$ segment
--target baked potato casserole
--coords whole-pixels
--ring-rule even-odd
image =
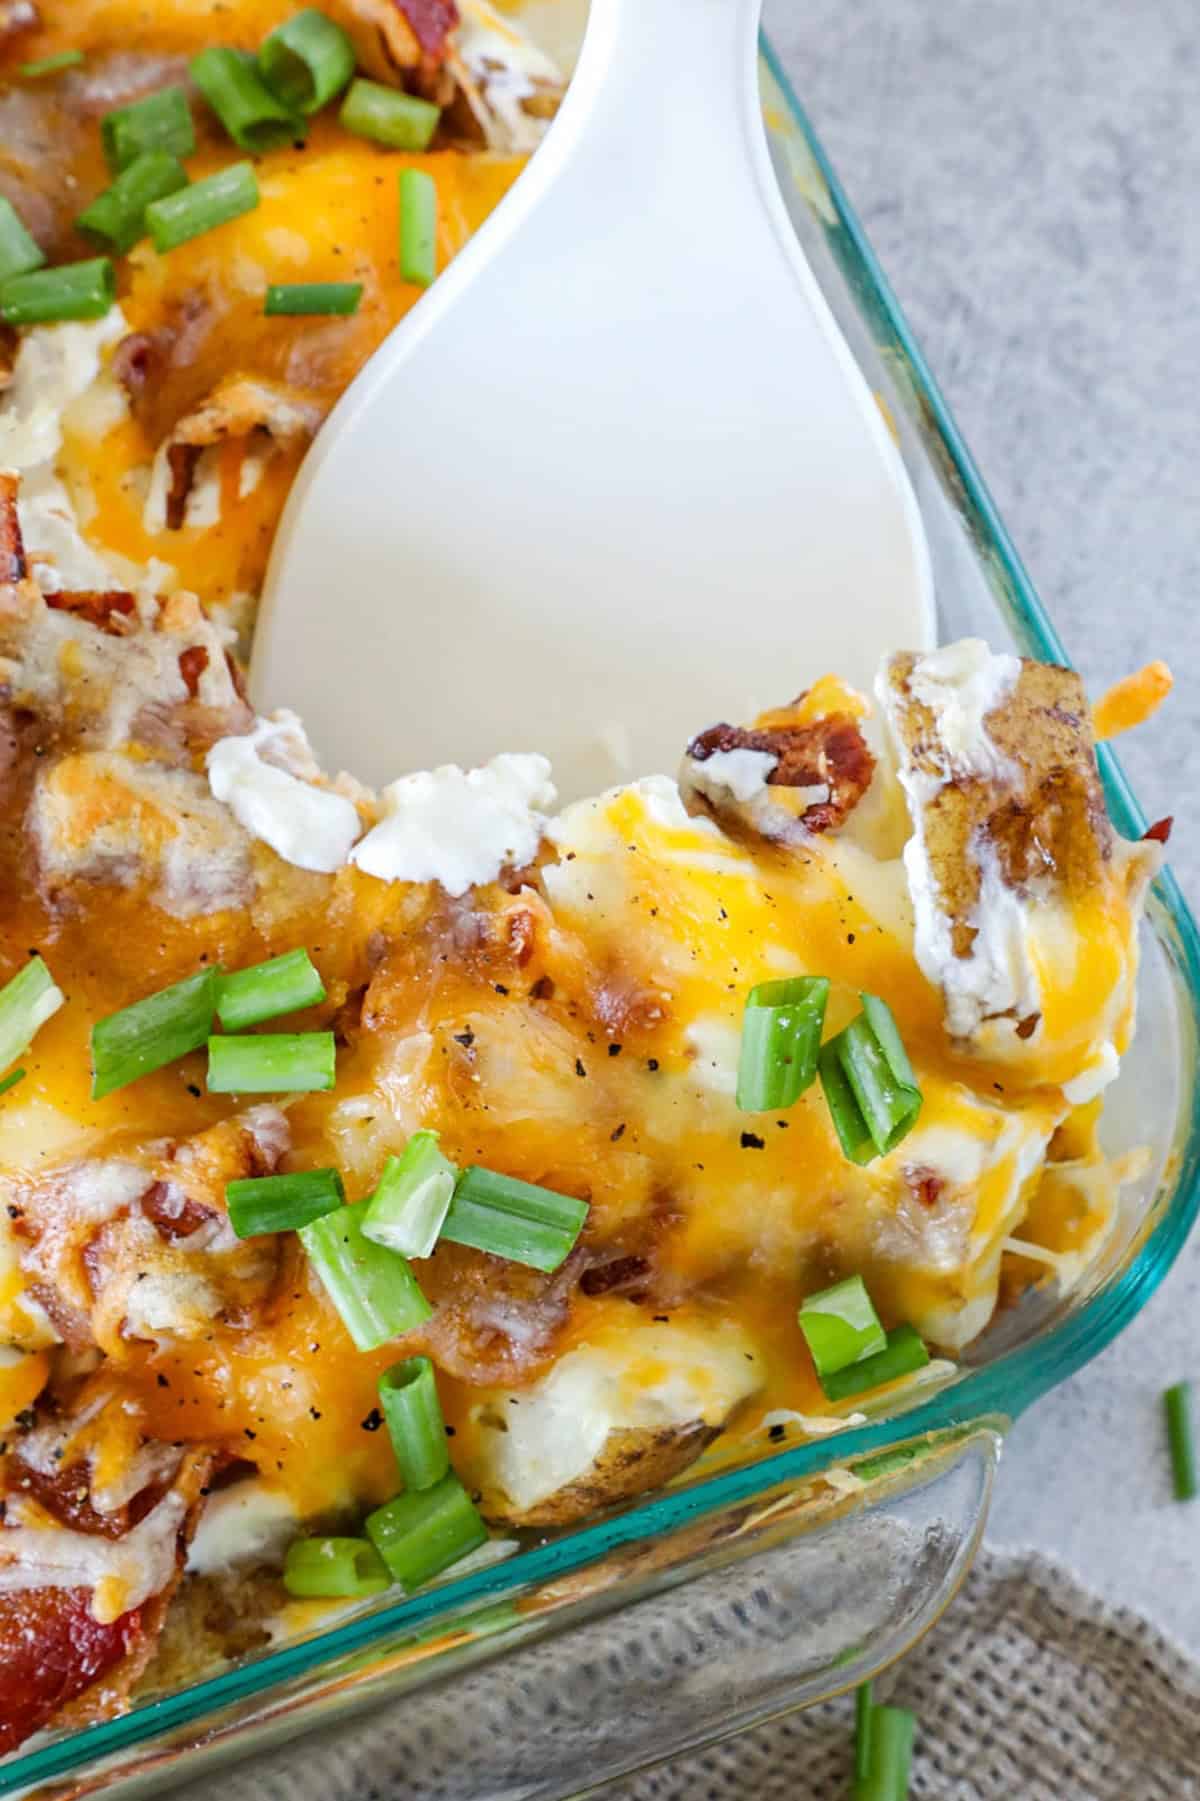
[[[304,449],[350,377],[517,175],[560,93],[553,65],[483,0],[172,1],[0,0],[0,315],[6,320],[0,418],[0,1187],[0,1412],[0,1749],[42,1728],[111,1715],[170,1658],[193,1670],[285,1634],[303,1611],[421,1585],[518,1532],[566,1526],[678,1476],[718,1439],[735,1456],[838,1428],[948,1365],[1031,1282],[1076,1283],[1103,1249],[1127,1168],[1103,1154],[1097,1118],[1133,1029],[1139,914],[1161,844],[1119,840],[1103,810],[1090,713],[1077,676],[967,641],[887,658],[871,701],[826,674],[758,720],[700,728],[679,766],[558,810],[550,765],[532,749],[400,777],[380,793],[320,771],[294,715],[255,718],[240,665],[277,516]],[[1144,716],[1164,684],[1154,668],[1107,702],[1104,732]]]

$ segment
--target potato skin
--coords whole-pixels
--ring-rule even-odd
[[[720,1428],[700,1420],[658,1428],[621,1428],[610,1431],[598,1456],[586,1473],[524,1510],[514,1510],[500,1491],[484,1494],[483,1511],[491,1523],[512,1527],[546,1527],[572,1525],[618,1503],[633,1499],[659,1488],[689,1467],[718,1435]]]

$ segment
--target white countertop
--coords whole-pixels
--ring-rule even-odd
[[[1053,0],[959,0],[949,9],[906,0],[767,0],[766,23],[865,224],[1048,608],[1093,691],[1157,654],[1171,661],[1179,686],[1157,721],[1124,743],[1121,754],[1149,817],[1175,814],[1172,862],[1189,896],[1200,894],[1200,313],[1198,41],[1193,0]],[[1093,1589],[1144,1612],[1200,1653],[1200,1505],[1172,1501],[1161,1417],[1161,1390],[1187,1374],[1200,1379],[1200,1234],[1145,1311],[1115,1345],[1021,1420],[1012,1435],[991,1520],[992,1542],[1035,1546],[1070,1564]]]

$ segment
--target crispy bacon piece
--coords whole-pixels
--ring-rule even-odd
[[[130,1670],[130,1684],[136,1677],[132,1665],[144,1663],[149,1654],[145,1621],[149,1608],[134,1608],[110,1624],[102,1624],[92,1616],[90,1591],[84,1588],[50,1589],[0,1594],[0,1754],[11,1751],[123,1665]]]
[[[209,664],[209,653],[205,646],[191,646],[181,652],[178,660],[181,676],[190,695],[195,698],[198,692],[200,678]]]
[[[1173,829],[1173,816],[1166,816],[1150,825],[1142,836],[1142,842],[1156,842],[1164,845],[1168,843]]]
[[[24,1461],[19,1444],[6,1468],[7,1515],[0,1533],[0,1552],[7,1584],[0,1596],[0,1752],[8,1752],[49,1721],[68,1725],[111,1716],[125,1708],[130,1690],[150,1661],[183,1569],[187,1548],[219,1455],[204,1447],[175,1454],[166,1446],[153,1446],[152,1475],[144,1487],[106,1515],[95,1504],[88,1461],[76,1461],[61,1471],[35,1468],[42,1459],[36,1452]],[[23,1528],[31,1497],[82,1546],[91,1538],[113,1548],[99,1559],[118,1553],[121,1540],[139,1527],[145,1530],[160,1505],[171,1507],[162,1527],[160,1583],[110,1621],[98,1587],[53,1585],[50,1568],[39,1567],[37,1546],[48,1529],[43,1517],[31,1534]],[[28,1573],[29,1587],[16,1587],[12,1580]],[[47,1429],[37,1427],[27,1438],[30,1445]],[[15,1563],[7,1554],[14,1543],[20,1546]],[[115,1411],[124,1415],[124,1402],[114,1396]]]
[[[281,383],[245,376],[235,376],[224,379],[201,404],[179,420],[158,452],[165,460],[169,476],[165,497],[165,523],[172,531],[182,528],[199,460],[203,450],[233,439],[249,439],[258,432],[286,447],[312,437],[321,421],[322,409],[302,393]]]
[[[69,612],[87,620],[111,636],[126,636],[128,622],[136,616],[136,602],[133,593],[121,590],[96,591],[92,590],[62,591],[45,595],[47,605],[54,610]]]
[[[721,722],[697,736],[688,747],[689,765],[702,767],[715,753],[748,750],[774,756],[777,762],[765,777],[768,786],[792,789],[827,789],[827,799],[815,800],[799,814],[799,822],[809,834],[834,830],[842,825],[870,785],[875,762],[858,725],[849,714],[833,713],[808,723],[757,728],[742,728]],[[723,803],[714,803],[721,812],[726,810]]]
[[[27,567],[17,508],[19,478],[9,473],[0,473],[0,584],[14,584],[26,579]]]
[[[386,80],[414,80],[427,88],[445,58],[459,15],[454,0],[335,0],[331,10],[353,39],[360,63],[368,74]]]

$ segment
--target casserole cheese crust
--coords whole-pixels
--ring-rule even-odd
[[[420,165],[436,179],[445,257],[506,190],[558,91],[544,63],[483,8],[460,26],[450,0],[344,0],[328,6],[369,75],[442,105],[442,135],[426,153],[384,151],[317,117],[306,142],[259,158],[260,207],[165,256],[140,243],[123,263],[118,304],[100,320],[36,326],[11,339],[0,424],[0,980],[42,956],[64,998],[22,1057],[25,1079],[0,1097],[0,1409],[6,1418],[0,1558],[0,1750],[42,1727],[110,1714],[152,1666],[170,1607],[203,1655],[232,1654],[287,1626],[279,1556],[299,1534],[351,1534],[402,1487],[378,1384],[400,1357],[431,1360],[455,1474],[484,1517],[504,1531],[565,1525],[674,1478],[718,1438],[735,1456],[844,1425],[862,1400],[835,1399],[797,1312],[804,1299],[858,1278],[885,1329],[912,1328],[940,1359],[953,1359],[1029,1281],[1077,1278],[1104,1247],[1122,1173],[1100,1151],[1095,1120],[1133,1028],[1139,910],[1160,846],[1117,840],[1100,801],[1090,717],[1074,675],[966,643],[889,659],[872,705],[831,676],[749,725],[714,724],[681,749],[680,777],[652,776],[557,812],[548,766],[532,752],[404,777],[381,794],[321,773],[294,718],[254,719],[236,660],[279,509],[304,449],[344,385],[417,293],[395,270],[395,167]],[[444,1158],[586,1204],[582,1230],[551,1268],[445,1235],[412,1266],[428,1316],[363,1350],[316,1258],[294,1230],[242,1233],[231,1217],[231,1185],[331,1169],[358,1206],[419,1132],[434,1132]],[[51,256],[76,255],[72,219],[105,182],[98,117],[173,80],[214,29],[210,0],[161,7],[128,51],[121,0],[46,4],[8,15],[10,63],[80,48],[87,59],[44,89],[15,81],[0,97],[12,127],[0,181]],[[204,971],[241,971],[303,947],[324,991],[281,1030],[332,1034],[337,1079],[328,1090],[219,1094],[199,1044],[96,1097],[96,1025]],[[784,1104],[748,1108],[738,1078],[748,996],[762,984],[826,978],[825,1044],[883,996],[920,1102],[892,1149],[851,1157],[823,1076]],[[267,281],[361,281],[352,318],[266,318]],[[249,50],[294,10],[282,0],[220,8],[222,41]],[[233,157],[209,119],[190,168],[196,178]],[[237,1608],[213,1598],[243,1580]]]

